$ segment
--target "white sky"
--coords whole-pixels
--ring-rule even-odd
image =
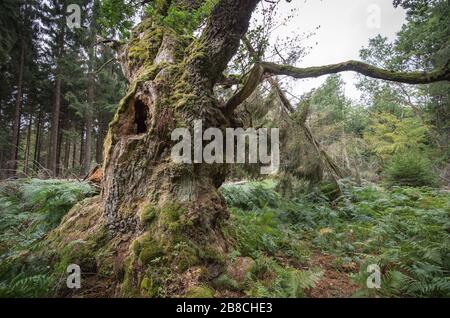
[[[401,8],[394,8],[391,0],[292,0],[291,4],[284,1],[280,2],[279,15],[284,16],[288,14],[293,7],[298,9],[297,14],[286,27],[279,28],[272,36],[276,37],[295,32],[308,32],[315,31],[316,35],[309,39],[305,44],[314,46],[312,50],[297,66],[303,67],[342,62],[351,59],[359,60],[359,50],[368,44],[368,40],[379,34],[393,40],[400,29],[405,20],[405,11]],[[296,80],[291,92],[298,96],[314,87],[318,87],[327,78],[325,76],[315,79]],[[346,84],[345,92],[348,97],[355,99],[359,98],[360,94],[354,85],[356,81],[356,74],[351,72],[341,73]],[[320,25],[319,30],[314,29]]]

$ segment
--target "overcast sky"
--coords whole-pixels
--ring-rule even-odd
[[[405,20],[405,11],[401,8],[394,8],[391,0],[292,0],[291,3],[281,2],[278,15],[284,16],[289,14],[290,8],[298,8],[296,15],[287,26],[276,30],[274,37],[294,32],[304,32],[315,31],[316,35],[309,39],[307,44],[314,46],[310,53],[296,66],[314,66],[341,62],[351,59],[359,59],[359,50],[368,44],[368,40],[380,34],[392,40],[400,29]],[[292,93],[299,95],[314,87],[318,87],[326,78],[322,77],[317,79],[299,80],[292,88]],[[357,78],[354,72],[341,73],[346,83],[345,91],[347,96],[354,99],[358,99],[360,95],[354,84]],[[319,29],[314,31],[319,24]]]

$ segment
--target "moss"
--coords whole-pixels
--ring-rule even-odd
[[[166,63],[155,64],[146,62],[148,63],[145,63],[141,71],[137,80],[137,83],[139,83],[154,79],[159,72],[166,66]]]
[[[140,221],[142,225],[150,225],[157,217],[159,213],[159,210],[155,207],[154,206],[149,204],[150,205],[145,206],[145,207],[141,213],[140,217]]]
[[[150,279],[148,277],[144,277],[144,279],[142,280],[140,285],[141,289],[147,290],[150,289],[152,284],[151,283]]]
[[[225,264],[225,255],[216,248],[212,246],[206,246],[200,249],[199,250],[199,255],[202,260],[207,263]]]
[[[160,224],[170,231],[170,232],[176,236],[177,233],[181,235],[184,231],[185,227],[191,224],[186,218],[185,214],[185,210],[180,204],[176,203],[166,203],[160,210]]]
[[[73,264],[79,265],[82,271],[95,272],[97,263],[95,256],[95,252],[92,248],[91,244],[80,240],[71,242],[63,249],[60,255],[60,260],[56,268],[57,272],[65,272],[68,265]]]
[[[173,248],[171,255],[173,259],[173,263],[177,270],[183,272],[187,270],[187,269],[200,263],[200,260],[198,256],[198,249],[193,243],[189,242],[181,242],[176,244]]]
[[[158,286],[154,284],[153,280],[147,276],[143,278],[140,285],[140,290],[142,295],[149,297],[154,297],[158,296]]]
[[[223,290],[239,291],[241,288],[240,284],[235,280],[226,274],[223,274],[217,278],[213,281],[213,285],[216,289]]]
[[[153,260],[164,255],[164,250],[160,243],[152,238],[148,236],[141,239],[136,239],[132,244],[132,250],[134,254],[143,265],[147,265]]]
[[[123,282],[121,286],[121,294],[126,297],[140,296],[139,295],[137,289],[136,291],[134,280],[135,282],[134,271],[134,265],[133,258],[129,257],[125,261],[124,269],[125,273]]]
[[[164,251],[160,246],[148,243],[150,244],[144,245],[139,255],[139,260],[140,260],[142,264],[148,264],[153,260],[156,258],[164,255]]]
[[[185,296],[189,298],[213,298],[214,296],[214,290],[206,286],[201,285],[199,286],[193,286],[188,289]]]
[[[163,37],[164,32],[163,28],[149,25],[150,21],[145,21],[144,24],[137,28],[133,38],[129,42],[128,54],[128,58],[135,59],[140,61],[153,60],[157,53],[161,44]]]

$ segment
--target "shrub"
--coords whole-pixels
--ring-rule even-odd
[[[403,152],[394,155],[388,163],[385,170],[385,175],[386,179],[390,185],[409,186],[415,187],[424,186],[435,186],[437,182],[436,176],[433,171],[431,161],[424,155],[418,152]]]

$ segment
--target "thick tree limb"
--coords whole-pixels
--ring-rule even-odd
[[[207,78],[211,87],[219,80],[223,71],[238,48],[240,40],[247,31],[251,15],[257,4],[261,0],[221,0],[214,8],[198,41],[199,47],[193,54],[195,58],[191,59],[189,64],[194,67],[190,70],[196,74],[196,70],[201,72],[202,76]]]
[[[427,84],[440,81],[450,81],[450,76],[449,63],[442,69],[429,72],[397,72],[383,69],[358,61],[351,60],[346,62],[316,67],[300,68],[287,65],[282,65],[266,62],[262,62],[255,64],[245,85],[229,100],[225,106],[225,112],[230,115],[238,105],[242,103],[245,99],[249,97],[259,84],[264,74],[269,73],[275,75],[287,75],[299,79],[317,77],[324,75],[337,73],[347,71],[353,71],[374,78],[403,83],[412,84]]]

